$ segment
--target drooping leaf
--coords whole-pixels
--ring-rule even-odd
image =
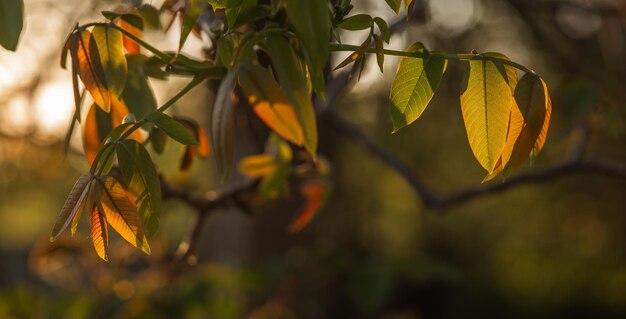
[[[145,56],[139,55],[129,55],[128,58],[129,64],[126,85],[122,97],[128,107],[130,112],[134,113],[139,118],[143,118],[148,113],[156,110],[157,106],[156,98],[145,74],[144,67]]]
[[[23,0],[0,0],[0,45],[6,49],[12,51],[16,50],[23,27],[23,19],[24,7]]]
[[[238,169],[243,175],[254,178],[257,177],[262,177],[270,175],[276,171],[277,167],[276,160],[274,156],[269,154],[259,154],[257,155],[252,155],[244,157],[239,163]]]
[[[226,8],[227,4],[229,1],[230,0],[208,0],[209,4],[211,5],[214,10]]]
[[[532,150],[530,157],[531,157],[531,161],[535,159],[539,154],[543,148],[544,145],[547,138],[548,129],[549,129],[552,108],[552,104],[547,85],[542,79],[540,79],[544,89],[544,95],[546,98],[545,110],[546,110],[542,128],[535,145]]]
[[[138,38],[143,38],[143,20],[139,18],[142,23],[140,27],[133,23],[127,20],[122,18],[115,21],[116,24],[121,28]],[[141,46],[136,42],[128,36],[124,35],[123,38],[123,46],[128,54],[139,54],[141,50]],[[128,15],[131,16],[137,17],[134,15]]]
[[[95,207],[95,201],[100,195],[99,191],[100,191],[99,185],[93,180],[86,186],[88,191],[86,200],[83,204],[84,208],[80,208],[74,216],[71,223],[71,235],[74,236],[77,230],[80,219],[84,210],[85,210],[89,213],[91,213]]]
[[[116,145],[116,152],[120,169],[123,177],[131,193],[136,199],[136,204],[138,207],[138,213],[142,216],[144,228],[148,237],[152,237],[158,228],[160,218],[161,206],[161,190],[157,172],[148,152],[142,144],[132,140],[124,140]]]
[[[230,36],[221,36],[217,41],[217,58],[224,66],[231,67],[233,62],[234,52],[234,44]]]
[[[166,146],[167,142],[167,134],[157,127],[153,127],[153,128],[150,132],[150,142],[154,151],[158,154],[162,154]]]
[[[184,171],[190,168],[193,162],[193,158],[196,154],[202,157],[208,157],[210,149],[206,135],[204,131],[194,120],[177,116],[173,118],[182,124],[191,132],[198,142],[198,146],[187,146],[183,155],[181,162],[180,170]]]
[[[375,34],[373,36],[375,43],[375,45],[377,62],[382,74],[384,71],[384,54],[383,41],[381,37]]]
[[[51,233],[50,241],[54,241],[70,224],[73,218],[82,207],[84,201],[85,201],[88,191],[88,185],[92,178],[91,174],[85,174],[80,176],[71,190],[63,206]]]
[[[211,126],[212,132],[213,148],[219,173],[222,179],[226,176],[232,157],[232,153],[234,130],[234,113],[232,97],[233,91],[235,87],[238,75],[238,68],[234,68],[228,72],[226,76],[222,81],[218,90],[212,112],[212,124]]]
[[[347,57],[334,68],[333,70],[337,70],[342,68],[354,62],[358,62],[362,60],[365,56],[365,55],[371,44],[371,37],[368,36],[364,42],[358,47],[356,51],[351,54]]]
[[[123,39],[121,31],[111,27],[98,25],[93,28],[92,33],[92,41],[89,46],[95,46],[100,58],[100,63],[104,72],[106,86],[111,95],[111,99],[119,99],[124,89],[126,82],[128,70],[126,58],[123,47]]]
[[[79,29],[70,37],[69,43],[70,53],[72,57],[72,61],[75,65],[74,68],[78,73],[85,87],[90,93],[93,98],[94,102],[106,112],[110,112],[111,98],[106,82],[105,76],[101,64],[98,50],[91,50],[91,43],[92,39],[91,34],[88,30]]]
[[[108,224],[128,242],[132,245],[140,249],[147,254],[150,254],[150,248],[146,237],[144,234],[142,225],[139,219],[136,206],[129,198],[125,190],[119,182],[113,176],[105,176],[104,181],[100,181],[102,189],[100,200],[100,207],[104,210],[105,218]]]
[[[192,30],[207,3],[206,0],[185,0],[184,9],[183,21],[181,31],[181,33],[178,50],[179,51],[181,50],[189,34]]]
[[[311,100],[310,91],[306,77],[306,71],[287,39],[280,35],[275,33],[268,33],[262,45],[270,57],[272,64],[272,68],[276,75],[280,84],[294,107],[304,135],[304,145],[306,150],[313,156],[316,154],[318,139],[317,127],[315,113],[313,104]]]
[[[288,228],[289,232],[294,233],[299,231],[310,222],[323,203],[326,191],[326,187],[323,181],[315,180],[303,186],[302,193],[306,197],[306,202],[302,210],[296,218],[290,225]]]
[[[501,62],[479,56],[469,61],[461,96],[461,104],[463,116],[470,146],[477,160],[489,173],[493,172],[501,156],[506,140],[512,103],[511,90],[507,82],[507,73]]]
[[[398,14],[401,6],[402,0],[385,0],[391,9],[397,14]]]
[[[368,29],[373,25],[373,20],[371,16],[366,14],[358,14],[347,18],[337,25],[339,28],[352,31]]]
[[[294,109],[288,98],[265,68],[255,65],[248,64],[240,66],[239,83],[248,99],[248,103],[252,106],[255,112],[264,123],[279,135],[297,145],[302,145],[304,137],[302,129]]]
[[[100,204],[94,206],[93,210],[91,213],[91,235],[94,248],[99,257],[104,260],[108,262],[108,228],[106,223],[106,219],[105,215],[104,210]]]
[[[437,87],[446,69],[447,61],[439,54],[427,51],[421,43],[415,43],[406,50],[412,52],[418,52],[423,54],[424,58],[412,57],[405,57],[401,58],[396,75],[393,82],[390,95],[390,113],[393,124],[394,132],[411,123],[417,119],[423,112],[432,98]]]
[[[294,27],[296,34],[301,41],[301,44],[304,48],[304,54],[309,70],[314,91],[323,99],[325,99],[325,80],[323,71],[329,56],[329,42],[331,27],[331,20],[327,0],[310,0],[306,1],[296,0],[285,0],[286,9],[289,20]]]
[[[156,125],[161,129],[169,136],[175,140],[183,144],[188,145],[196,145],[199,143],[188,130],[181,124],[164,113],[155,111],[150,113],[145,116],[146,119],[150,121]]]
[[[240,17],[247,9],[252,7],[256,4],[257,0],[228,0],[225,10],[226,18],[229,29],[234,29],[238,26],[243,24],[240,21]]]
[[[379,17],[375,17],[373,20],[377,25],[380,31],[381,35],[386,43],[389,44],[390,38],[390,33],[389,28],[386,22],[386,21]]]

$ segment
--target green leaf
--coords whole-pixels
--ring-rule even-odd
[[[384,71],[384,52],[383,41],[381,37],[375,34],[374,33],[373,37],[375,41],[375,45],[377,62],[382,74]]]
[[[257,4],[257,0],[227,0],[227,5],[225,9],[226,18],[229,29],[235,29],[239,25],[241,25],[240,20],[240,16],[249,8]]]
[[[6,49],[12,51],[16,50],[23,27],[23,15],[24,9],[23,0],[0,0],[0,45]]]
[[[208,0],[209,4],[211,5],[214,10],[226,8],[227,4],[229,1],[230,0]]]
[[[358,14],[347,18],[337,25],[339,28],[352,31],[368,29],[373,25],[373,21],[371,16],[366,14]]]
[[[187,39],[189,34],[192,30],[207,3],[206,0],[186,0],[185,3],[183,21],[181,29],[181,34],[179,42],[179,46],[178,51],[180,51]]]
[[[392,85],[390,96],[390,112],[395,132],[416,120],[423,112],[432,98],[437,87],[446,69],[447,61],[439,54],[430,52],[424,48],[423,44],[419,43],[415,43],[406,50],[412,52],[418,52],[423,54],[424,58],[410,57],[405,57],[401,58],[396,76]]]
[[[268,33],[262,46],[270,57],[272,64],[272,68],[276,75],[280,84],[294,106],[300,124],[304,134],[304,145],[307,151],[313,156],[316,154],[318,138],[317,127],[314,107],[310,96],[304,69],[295,52],[285,37],[275,33]]]
[[[89,188],[89,184],[93,177],[89,174],[85,174],[80,176],[71,190],[59,215],[51,233],[50,241],[54,241],[70,224],[75,215],[80,211],[86,198]]]
[[[218,170],[222,179],[224,179],[231,163],[234,131],[234,112],[231,95],[235,87],[238,74],[238,68],[231,69],[221,83],[217,93],[212,113],[212,124],[211,128],[212,132],[211,136],[213,141],[212,145],[217,161]]]
[[[389,44],[390,38],[390,32],[387,24],[386,21],[379,17],[375,17],[373,20],[377,25],[384,40],[387,44]]]
[[[92,31],[92,35],[93,41],[89,44],[96,46],[102,69],[104,72],[105,82],[112,98],[119,98],[121,95],[126,83],[128,70],[126,58],[123,47],[123,36],[121,32],[114,28],[106,26],[95,26]]]
[[[271,129],[279,135],[297,145],[303,145],[303,132],[295,111],[293,106],[286,95],[275,81],[271,74],[264,68],[260,66],[251,64],[244,64],[240,66],[239,83],[248,100],[248,102],[262,121]]]
[[[236,18],[234,22],[230,27],[231,29],[235,29],[243,25],[257,21],[270,15],[272,10],[267,6],[259,5],[253,5],[251,6],[243,6],[240,12]],[[248,1],[252,3],[257,1]],[[248,2],[247,0],[243,3]]]
[[[229,36],[221,36],[217,41],[217,58],[224,66],[229,67],[233,66],[234,50],[234,43]]]
[[[157,104],[154,94],[146,77],[143,63],[129,63],[127,81],[123,92],[122,97],[128,107],[130,112],[134,113],[139,118],[143,118],[148,113],[157,109]],[[135,60],[135,54],[128,57],[129,61]]]
[[[120,169],[129,190],[137,200],[138,210],[139,214],[143,217],[143,223],[147,237],[152,237],[158,228],[160,218],[161,206],[161,192],[159,178],[155,167],[147,151],[143,145],[133,140],[124,140],[116,145],[116,152]]]
[[[106,18],[112,21],[119,18],[120,19],[134,27],[140,30],[144,30],[144,22],[142,17],[138,15],[130,13],[120,13],[108,11],[101,11],[102,15]]]
[[[507,72],[501,62],[479,56],[469,61],[465,76],[461,98],[461,104],[463,116],[470,146],[477,160],[489,173],[493,172],[501,156],[506,140],[512,103],[511,90],[507,81]]]
[[[188,130],[184,126],[167,115],[161,112],[153,112],[148,114],[144,117],[148,120],[152,122],[165,132],[169,136],[175,140],[183,144],[188,145],[196,145],[199,143]]]
[[[162,154],[167,144],[167,134],[157,127],[154,127],[150,132],[150,142],[152,146],[152,147],[157,154]]]
[[[400,9],[402,0],[385,0],[391,9],[397,14],[398,14]]]
[[[325,99],[325,89],[324,68],[328,60],[329,52],[329,42],[331,27],[331,19],[328,7],[328,1],[324,0],[285,0],[286,9],[289,20],[293,26],[302,46],[303,46],[305,59],[309,68],[308,71],[310,75],[314,91],[323,99]]]

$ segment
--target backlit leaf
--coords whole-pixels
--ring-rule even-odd
[[[23,27],[23,19],[24,7],[23,0],[0,0],[0,45],[6,49],[12,51],[16,50]]]
[[[91,233],[92,241],[95,250],[99,257],[104,260],[108,262],[108,228],[106,224],[106,219],[105,215],[104,210],[101,205],[96,205],[93,209],[91,216]]]
[[[289,232],[294,233],[299,231],[310,222],[323,203],[326,191],[326,187],[323,181],[314,181],[305,185],[302,190],[302,194],[305,196],[306,200],[304,207],[297,217],[290,225],[288,228]]]
[[[129,55],[128,58],[129,63],[128,68],[128,74],[125,88],[122,94],[122,98],[128,107],[130,112],[134,113],[139,118],[143,118],[148,113],[157,109],[157,103],[152,89],[145,74],[143,61],[145,57],[141,55]]]
[[[132,140],[124,140],[116,145],[116,152],[120,169],[123,177],[131,193],[136,199],[136,204],[138,207],[138,212],[143,219],[143,223],[147,237],[152,237],[158,228],[160,219],[161,205],[161,191],[160,184],[157,172],[148,152],[142,144]]]
[[[72,57],[72,62],[76,64],[75,67],[85,87],[90,93],[95,103],[107,113],[110,109],[111,99],[109,91],[107,87],[104,72],[101,66],[99,54],[97,50],[90,50],[92,38],[90,31],[79,28],[70,38],[69,43],[70,53]]]
[[[269,72],[264,68],[256,65],[247,64],[240,67],[239,83],[248,99],[248,103],[252,106],[255,112],[264,123],[279,135],[297,145],[303,145],[303,135],[302,128],[299,122],[294,109],[288,98],[275,81]]]
[[[155,111],[146,115],[146,119],[152,122],[165,132],[169,136],[175,140],[183,144],[188,145],[196,145],[199,143],[188,130],[181,124],[164,113]]]
[[[126,82],[128,69],[123,47],[123,37],[121,31],[109,26],[102,26],[98,25],[93,28],[92,33],[93,42],[89,45],[95,45],[100,59],[100,63],[104,72],[106,85],[111,95],[111,99],[119,99],[124,89]]]
[[[130,33],[138,38],[142,38],[143,36],[142,28],[136,26],[123,19],[118,19],[115,23],[121,28]],[[141,46],[136,42],[127,36],[123,35],[123,46],[128,54],[139,54],[141,50]]]
[[[329,42],[331,27],[331,19],[328,7],[328,2],[325,0],[310,0],[306,1],[298,0],[284,0],[289,20],[294,27],[296,34],[301,41],[301,45],[305,48],[304,53],[310,73],[314,91],[323,99],[325,99],[324,68],[328,60],[329,52]]]
[[[85,174],[80,176],[71,190],[63,206],[51,233],[50,241],[53,241],[69,226],[73,218],[82,207],[84,201],[85,201],[88,191],[88,185],[92,178],[91,174]]]
[[[437,87],[446,69],[447,61],[440,55],[436,53],[427,51],[421,43],[415,43],[406,50],[412,52],[419,52],[424,54],[424,58],[402,57],[398,66],[397,72],[392,85],[390,96],[390,113],[393,124],[394,132],[411,123],[417,119],[423,112],[432,98]]]
[[[136,206],[129,198],[125,190],[119,182],[111,176],[106,176],[102,182],[102,190],[100,200],[101,208],[103,208],[106,218],[107,223],[127,241],[132,245],[140,249],[147,254],[150,254],[150,248],[147,240],[144,234],[142,225],[139,219]]]
[[[289,42],[281,35],[274,33],[269,33],[266,36],[263,46],[271,59],[272,67],[281,86],[294,107],[304,135],[304,146],[311,156],[315,156],[317,148],[318,137],[315,113],[306,76],[306,71]]]
[[[467,134],[471,148],[477,160],[489,173],[493,172],[501,156],[507,135],[512,102],[511,90],[507,82],[507,73],[502,63],[497,61],[478,57],[469,61],[461,97],[461,106]]]
[[[336,26],[342,29],[354,31],[357,30],[362,30],[367,29],[371,27],[373,23],[372,16],[365,14],[359,14],[352,16],[345,19],[340,23]]]
[[[541,79],[540,79],[544,89],[544,96],[546,97],[546,101],[545,108],[546,112],[541,131],[537,139],[535,146],[534,146],[530,156],[532,161],[536,158],[542,150],[546,140],[550,122],[552,108],[552,104],[548,89],[546,83]]]

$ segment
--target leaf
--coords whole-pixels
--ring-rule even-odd
[[[276,159],[273,155],[265,154],[261,154],[257,155],[252,155],[244,157],[239,163],[238,169],[243,175],[254,178],[267,176],[272,174],[276,171],[277,167]]]
[[[358,14],[347,18],[337,25],[339,28],[352,31],[368,29],[373,25],[373,21],[371,16],[366,14]]]
[[[93,28],[92,33],[93,42],[89,45],[95,45],[105,77],[105,82],[110,93],[112,99],[119,99],[125,87],[128,71],[127,63],[123,48],[123,39],[121,31],[111,27],[98,25]]]
[[[196,145],[199,143],[188,130],[184,126],[173,119],[167,115],[161,112],[156,111],[150,113],[145,116],[146,119],[152,122],[165,132],[169,136],[175,140],[183,144],[188,145]]]
[[[540,133],[537,139],[535,146],[534,146],[530,156],[532,161],[538,156],[542,149],[544,145],[547,138],[548,129],[549,129],[552,108],[552,104],[548,89],[546,83],[541,79],[540,79],[544,89],[544,95],[546,98],[545,110],[546,110],[542,128]]]
[[[323,203],[326,191],[326,187],[322,181],[314,181],[305,185],[302,190],[302,193],[307,200],[301,212],[291,224],[288,228],[288,231],[292,233],[298,232],[310,222]]]
[[[303,46],[305,59],[309,68],[314,91],[324,100],[325,99],[324,68],[328,60],[329,52],[329,42],[331,27],[331,20],[328,8],[328,2],[325,0],[284,0],[289,20],[293,26],[302,46]]]
[[[142,217],[147,237],[152,237],[158,228],[161,210],[161,191],[160,184],[157,172],[148,152],[142,144],[132,140],[124,140],[116,145],[116,152],[121,173],[130,191],[137,200],[136,203],[139,207],[138,212]]]
[[[54,241],[70,224],[73,218],[82,207],[88,192],[88,186],[93,177],[89,174],[85,174],[80,176],[71,190],[63,206],[51,233],[50,241]]]
[[[83,210],[87,210],[88,213],[92,212],[95,206],[95,199],[100,197],[98,183],[94,182],[92,178],[92,180],[86,187],[88,192],[87,195],[86,200],[83,204],[84,208],[81,207],[77,212],[73,218],[71,224],[71,235],[74,236],[77,230],[78,226]]]
[[[375,34],[374,33],[373,37],[375,41],[375,45],[377,62],[382,74],[384,71],[384,54],[383,41],[381,37]]]
[[[304,146],[311,156],[315,157],[317,148],[318,138],[317,126],[314,108],[311,98],[310,91],[307,80],[305,76],[306,72],[292,47],[284,37],[274,33],[267,33],[263,46],[270,57],[272,64],[272,68],[276,75],[280,84],[294,107],[304,135]]]
[[[229,1],[230,0],[208,0],[209,4],[212,6],[213,10],[222,9],[226,8],[226,6]]]
[[[23,27],[23,19],[24,7],[23,0],[0,0],[0,45],[6,49],[12,51],[16,50]]]
[[[375,17],[373,20],[377,25],[380,31],[381,35],[386,43],[389,44],[391,35],[386,21],[379,17]]]
[[[167,135],[162,130],[157,127],[154,127],[150,132],[150,140],[153,150],[158,154],[162,154],[166,146],[167,142]]]
[[[90,109],[83,124],[83,146],[86,158],[91,165],[97,153],[106,137],[116,128],[122,125],[123,120],[129,112],[124,102],[114,99],[112,104],[110,113],[106,113],[94,104]],[[129,137],[137,141],[142,141],[143,137],[139,131],[135,131]],[[121,134],[126,128],[119,132]]]
[[[461,96],[461,103],[462,111],[470,146],[477,160],[489,173],[493,172],[502,153],[507,135],[512,102],[512,98],[510,88],[507,82],[507,73],[502,63],[479,56],[469,61]]]
[[[398,14],[400,9],[402,0],[385,0],[391,9],[397,14]]]
[[[174,119],[184,125],[193,135],[198,141],[198,146],[187,146],[183,155],[181,162],[180,170],[182,171],[186,170],[190,168],[195,154],[201,157],[207,157],[210,151],[208,141],[205,134],[204,130],[194,121],[190,119],[175,116]]]
[[[224,66],[231,67],[233,63],[234,51],[234,44],[231,38],[227,36],[221,36],[217,41],[217,58]]]
[[[183,21],[181,29],[181,35],[180,37],[178,51],[180,51],[187,39],[189,34],[192,30],[207,3],[206,0],[185,0],[184,10]]]
[[[243,15],[243,12],[247,9],[255,5],[257,1],[255,0],[227,0],[227,5],[225,9],[226,18],[228,26],[230,30],[234,30],[238,26],[243,24],[240,21],[240,15]]]
[[[108,228],[106,224],[106,219],[105,215],[104,210],[101,205],[96,205],[93,209],[91,215],[91,235],[94,248],[100,258],[108,262]]]
[[[351,63],[356,62],[362,60],[367,52],[367,51],[371,44],[371,38],[369,35],[364,42],[358,47],[356,51],[351,54],[347,57],[334,68],[333,71],[336,70],[340,69],[350,64]]]
[[[501,165],[496,170],[503,171],[508,175],[513,170],[522,165],[529,157],[535,146],[544,126],[544,121],[546,117],[548,104],[550,104],[550,100],[545,88],[545,84],[539,76],[533,74],[527,73],[521,79],[516,87],[514,96],[516,103],[511,114],[511,118],[510,131],[514,131],[513,135],[515,138],[513,141],[507,140],[503,153]]]
[[[94,102],[106,112],[110,112],[111,98],[106,83],[105,77],[100,62],[100,58],[97,50],[91,50],[91,33],[87,30],[79,28],[70,38],[69,43],[70,53],[72,57],[72,63],[75,63],[74,68],[78,73],[85,87],[90,93],[93,98]]]
[[[244,0],[244,6],[242,6],[240,11],[233,24],[228,26],[231,29],[236,29],[242,26],[256,21],[266,17],[270,15],[271,13],[270,7],[266,5],[254,5],[257,1],[248,0]],[[230,11],[231,10],[227,10],[227,18]]]
[[[394,130],[396,132],[403,127],[412,123],[422,114],[433,96],[446,69],[447,61],[439,54],[430,52],[424,48],[423,44],[418,42],[410,46],[406,51],[413,52],[417,52],[423,54],[424,58],[412,57],[402,57],[398,66],[398,70],[393,82],[390,95],[390,112]]]
[[[239,83],[248,99],[248,103],[252,106],[255,112],[266,125],[275,132],[289,141],[297,145],[302,145],[304,137],[302,129],[294,109],[288,98],[275,81],[268,71],[264,68],[257,65],[245,64],[240,67]]]
[[[232,157],[232,153],[234,130],[234,116],[233,104],[231,96],[235,87],[238,75],[238,67],[229,71],[222,81],[218,90],[212,112],[212,123],[211,127],[212,131],[213,147],[220,176],[224,179],[228,170]]]
[[[144,56],[138,55],[129,55],[128,58],[129,62],[128,73],[126,84],[122,97],[131,112],[135,114],[139,118],[143,118],[148,113],[157,109],[157,103],[152,89],[145,74],[143,63],[130,63],[131,61],[140,59]]]
[[[115,23],[121,28],[126,31],[138,38],[143,38],[143,27],[139,27],[123,19],[118,19]],[[141,51],[141,46],[136,42],[132,39],[125,35],[123,35],[123,46],[128,54],[139,54]],[[140,18],[140,20],[143,26],[143,22]],[[133,14],[129,16],[134,16]]]
[[[103,209],[106,222],[128,242],[132,245],[140,249],[146,254],[150,255],[150,248],[146,238],[143,232],[143,228],[139,220],[136,207],[127,195],[126,191],[118,181],[113,176],[105,176],[103,181],[98,180],[101,185],[102,189],[99,209]]]

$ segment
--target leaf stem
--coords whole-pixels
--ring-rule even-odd
[[[460,61],[473,60],[490,60],[495,61],[512,66],[527,73],[536,74],[534,71],[518,63],[509,60],[496,57],[479,54],[455,54],[438,52],[436,53],[448,60],[456,60]],[[384,49],[383,52],[386,55],[409,57],[425,58],[427,54],[420,52],[409,52],[405,51]],[[330,51],[334,52],[345,51],[349,51],[353,52],[359,49],[359,46],[353,45],[330,43]],[[376,53],[376,48],[368,48],[365,52],[372,53]]]
[[[163,112],[169,108],[192,89],[207,78],[210,77],[206,74],[196,75],[185,87],[183,87],[180,91],[161,106],[157,110],[157,112]]]

